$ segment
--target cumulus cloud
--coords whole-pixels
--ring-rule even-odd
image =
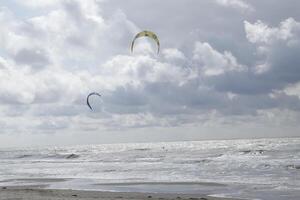
[[[300,23],[292,18],[288,18],[280,23],[279,27],[270,27],[260,21],[253,24],[246,21],[245,24],[245,29],[248,40],[256,45],[257,50],[257,54],[262,57],[258,64],[255,67],[255,71],[258,73],[264,73],[263,77],[270,81],[274,81],[274,88],[276,90],[275,83],[279,83],[277,87],[285,87],[289,84],[293,84],[298,82],[300,77],[297,75],[299,72],[299,65],[300,59],[296,56],[295,52],[298,52],[300,48]]]
[[[221,53],[212,48],[208,43],[205,43],[197,42],[195,46],[193,60],[195,60],[199,66],[201,66],[202,72],[203,70],[204,75],[209,76],[219,75],[222,74],[227,71],[242,71],[246,68],[238,63],[236,59],[231,53],[232,52],[225,51],[224,54]]]
[[[300,29],[300,23],[296,21],[296,20],[292,18],[288,18],[280,23],[279,27],[270,27],[266,24],[261,21],[258,21],[253,24],[247,21],[244,22],[245,26],[246,35],[249,41],[253,43],[264,44],[271,44],[280,41],[287,41],[288,46],[289,45],[295,45],[299,43]]]
[[[300,110],[299,98],[296,94],[287,92],[286,88],[300,81],[299,40],[299,22],[292,18],[282,21],[278,26],[272,27],[261,21],[254,22],[244,21],[244,30],[243,37],[251,48],[238,50],[229,45],[233,39],[220,42],[213,41],[216,36],[221,37],[225,35],[216,30],[212,37],[207,37],[215,30],[210,30],[181,45],[177,38],[177,32],[173,32],[176,45],[172,46],[171,39],[166,46],[164,42],[170,34],[161,33],[162,52],[156,56],[156,47],[146,40],[140,39],[132,55],[129,50],[130,42],[141,26],[128,17],[127,13],[120,9],[111,9],[109,15],[104,12],[105,7],[102,2],[93,0],[79,1],[60,0],[62,1],[20,1],[19,4],[29,6],[29,9],[46,8],[43,12],[31,17],[21,18],[7,8],[0,9],[0,24],[3,29],[0,33],[0,43],[2,47],[0,54],[0,94],[2,126],[42,133],[82,131],[96,131],[110,129],[157,127],[175,127],[189,124],[190,125],[241,122],[263,118],[276,118],[271,113],[275,113],[279,110],[296,113]],[[235,0],[216,0],[218,4],[249,11],[252,7],[243,1]],[[85,98],[88,93],[95,91],[101,93],[103,98],[91,100],[96,110],[91,113],[85,104]],[[247,55],[249,49],[254,51],[254,62],[246,63],[236,52],[241,51]],[[239,28],[243,29],[243,24],[239,23]],[[16,118],[18,122],[11,119]]]
[[[240,72],[234,71],[230,71],[215,77],[210,77],[206,78],[206,81],[213,85],[218,91],[228,91],[239,94],[267,94],[277,90],[282,90],[287,87],[300,81],[299,72],[299,59],[296,52],[299,52],[300,45],[297,41],[299,41],[298,22],[292,19],[286,19],[278,27],[270,28],[261,22],[253,23],[245,22],[246,35],[251,43],[252,43],[256,49],[256,61],[252,64],[255,66],[247,66],[248,69]]]

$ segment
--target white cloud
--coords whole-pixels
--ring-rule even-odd
[[[247,21],[244,22],[245,26],[246,35],[249,41],[253,43],[261,43],[270,44],[279,40],[284,41],[293,42],[292,40],[294,40],[294,42],[299,41],[300,29],[300,23],[298,22],[292,18],[288,18],[280,23],[279,27],[270,27],[266,24],[261,21],[258,21],[253,24]]]
[[[291,85],[290,85],[287,87],[286,87],[284,91],[289,95],[295,95],[299,97],[300,100],[300,81],[299,83]]]
[[[201,32],[194,32],[198,37],[190,38],[177,37],[185,34],[172,31],[171,35],[164,19],[156,23],[162,45],[161,53],[157,56],[155,43],[140,38],[132,55],[129,49],[130,43],[136,32],[144,28],[144,23],[138,23],[121,10],[114,8],[103,13],[104,6],[100,3],[92,0],[82,1],[63,1],[19,1],[31,8],[44,8],[43,12],[24,19],[14,16],[13,12],[3,8],[0,11],[0,24],[3,28],[0,34],[0,83],[1,119],[0,126],[7,127],[7,130],[22,130],[29,132],[45,133],[86,131],[96,132],[100,130],[149,127],[174,127],[188,124],[193,125],[208,126],[220,123],[243,123],[245,119],[255,121],[256,116],[268,117],[265,111],[274,109],[293,110],[300,109],[294,94],[277,94],[276,98],[270,97],[271,94],[299,81],[297,68],[298,58],[293,54],[297,48],[299,23],[291,18],[284,21],[277,27],[271,27],[260,21],[253,24],[245,21],[244,25],[248,39],[247,44],[256,48],[256,52],[248,52],[249,49],[236,49],[232,42],[219,31],[224,28],[207,30],[197,27]],[[100,92],[102,96],[101,100],[96,99],[92,102],[96,112],[90,112],[85,103],[87,94],[94,91]],[[252,7],[243,1],[217,0],[219,4],[245,10]],[[244,55],[256,53],[253,64],[257,66],[254,70],[235,52],[239,51]],[[284,71],[276,64],[292,60],[291,65],[286,65]],[[219,25],[225,23],[223,15],[215,18]],[[194,21],[195,25],[187,27],[188,31],[202,22]]]
[[[283,80],[278,80],[279,77],[285,78],[284,82],[288,82],[293,83],[300,81],[295,75],[295,73],[298,73],[299,69],[298,65],[299,61],[298,57],[293,53],[299,50],[300,46],[300,23],[292,18],[288,18],[280,23],[278,27],[271,27],[261,21],[258,21],[252,24],[246,21],[244,23],[247,39],[252,43],[256,45],[257,50],[257,54],[261,57],[253,70],[258,74],[264,74],[268,72],[271,74],[274,72],[274,81],[279,82]]]
[[[238,63],[236,59],[230,52],[226,51],[223,54],[219,52],[214,49],[207,43],[205,43],[197,42],[195,46],[193,59],[194,59],[201,68],[200,70],[207,76],[213,76],[222,74],[227,71],[242,71],[246,68]]]
[[[170,60],[185,60],[186,58],[184,54],[180,51],[178,49],[172,48],[172,49],[170,48],[168,49],[164,49],[163,52],[162,52],[165,58],[165,59]]]
[[[187,73],[179,66],[175,66],[165,62],[161,62],[156,59],[152,57],[142,55],[134,56],[128,56],[118,55],[113,58],[103,65],[103,73],[109,76],[114,76],[115,81],[118,81],[120,85],[128,83],[142,84],[145,82],[158,82],[162,81],[169,82],[180,82]]]

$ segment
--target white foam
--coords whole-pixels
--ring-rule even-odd
[[[287,139],[228,140],[210,141],[188,142],[159,143],[137,144],[92,145],[84,146],[49,148],[5,149],[0,150],[0,180],[27,178],[61,178],[88,179],[96,183],[106,183],[115,182],[124,183],[149,181],[150,182],[212,182],[230,184],[235,190],[237,185],[241,187],[242,194],[234,195],[240,197],[245,196],[254,198],[250,193],[260,194],[265,197],[265,192],[277,194],[288,190],[292,194],[300,194],[300,169],[298,169],[300,157],[300,139]],[[80,187],[84,189],[84,183]]]

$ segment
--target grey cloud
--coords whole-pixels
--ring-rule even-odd
[[[251,1],[251,5],[255,8],[255,12],[251,15],[250,15],[248,19],[252,22],[259,20],[257,19],[264,21],[268,24],[272,25],[273,26],[277,26],[279,22],[289,17],[291,17],[297,20],[298,22],[300,19],[300,14],[298,11],[299,5],[300,7],[300,2],[297,0],[288,0],[284,1],[278,0],[268,1],[264,1],[254,0],[256,1]]]
[[[287,95],[283,93],[277,94],[273,97],[268,94],[258,94],[252,95],[252,93],[236,95],[231,100],[227,93],[218,92],[211,89],[201,89],[195,80],[179,87],[168,83],[154,83],[146,84],[143,93],[139,94],[144,97],[142,105],[130,106],[125,110],[120,109],[125,104],[132,103],[130,98],[121,98],[122,103],[115,102],[114,108],[120,108],[115,110],[109,110],[113,113],[118,113],[122,110],[123,114],[142,112],[148,112],[156,116],[165,117],[175,115],[197,116],[198,115],[212,110],[216,110],[222,114],[230,116],[231,115],[256,115],[258,110],[264,110],[275,108],[280,108],[294,110],[299,110],[300,106],[300,101],[298,97]],[[129,87],[125,90],[129,93],[133,93],[132,88]],[[119,98],[117,94],[116,96],[111,96],[110,99]],[[179,120],[178,123],[182,123]]]
[[[272,29],[267,27],[265,32],[270,31],[269,34],[254,36],[258,39],[257,49],[257,53],[261,47],[267,52],[263,52],[263,55],[258,55],[256,61],[257,63],[262,62],[265,66],[269,66],[262,72],[256,72],[255,66],[250,66],[247,71],[238,72],[236,71],[227,72],[218,76],[208,77],[205,78],[207,82],[215,87],[218,91],[228,91],[240,94],[257,94],[270,93],[275,90],[281,90],[292,84],[298,83],[300,80],[300,60],[298,53],[300,50],[300,43],[298,42],[300,38],[300,32],[296,32],[294,37],[290,39],[282,39],[278,37],[288,37],[281,34],[280,29]],[[260,44],[259,37],[265,38],[264,41]],[[288,34],[289,27],[282,30]]]
[[[85,109],[83,108],[84,104],[81,105],[83,106],[66,105],[48,104],[38,104],[40,105],[32,106],[31,109],[31,113],[35,116],[45,116],[58,117],[62,116],[66,117],[70,117],[78,115],[81,113],[83,113]]]
[[[145,105],[146,101],[145,102],[145,97],[143,93],[143,88],[136,88],[136,89],[128,84],[128,86],[120,86],[116,88],[113,92],[113,98],[109,98],[104,97],[104,99],[113,104],[116,104],[126,106],[136,106]]]
[[[13,104],[15,105],[9,105],[4,107],[6,108],[3,108],[2,113],[2,117],[17,117],[23,115],[23,114],[28,112],[30,110],[30,106],[26,105],[18,104]]]
[[[237,10],[248,11],[248,12],[253,11],[253,7],[245,1],[241,0],[216,0],[216,4],[217,3],[223,6],[227,7],[231,7],[237,9]]]
[[[42,50],[38,49],[20,49],[22,50],[18,51],[14,58],[15,61],[19,64],[28,65],[33,67],[33,69],[38,70],[45,68],[51,63],[49,57],[48,57],[46,52]]]
[[[68,128],[69,123],[65,122],[67,121],[61,120],[56,119],[56,120],[51,119],[47,119],[43,121],[38,125],[34,127],[36,128],[34,129],[48,131],[48,133],[51,133],[52,131],[56,131]]]
[[[11,113],[8,117],[12,116],[35,121],[31,125],[25,124],[17,126],[43,132],[72,131],[79,127],[86,131],[94,131],[106,129],[159,127],[175,127],[188,124],[201,125],[207,123],[215,124],[236,121],[246,123],[251,119],[255,124],[262,112],[272,112],[277,109],[289,112],[299,112],[299,97],[285,94],[282,90],[300,81],[299,44],[284,40],[264,43],[249,39],[245,30],[244,21],[254,24],[259,18],[267,28],[280,28],[279,23],[292,16],[297,22],[300,15],[293,7],[290,14],[286,4],[300,4],[295,1],[284,2],[280,1],[264,2],[252,1],[253,12],[244,13],[237,10],[236,5],[243,6],[248,4],[231,4],[227,7],[221,6],[214,1],[206,0],[202,1],[192,0],[167,1],[113,0],[98,3],[88,0],[86,1],[62,1],[29,19],[20,19],[16,17],[11,24],[18,24],[16,29],[8,26],[8,32],[13,32],[17,38],[21,38],[22,43],[13,46],[7,45],[5,51],[6,56],[0,55],[8,64],[3,64],[0,73],[8,86],[1,88],[0,101],[4,103],[6,113],[11,109]],[[162,51],[158,56],[144,53],[130,54],[129,47],[134,34],[141,29],[150,29],[158,34],[162,45]],[[92,101],[95,106],[95,112],[90,111],[86,105],[85,98],[88,92],[99,91],[104,97]],[[18,71],[20,65],[28,65],[41,71]],[[281,20],[274,11],[268,11],[272,2],[272,8],[278,9],[282,6]],[[257,65],[264,65],[270,68],[258,73]],[[195,43],[206,47],[195,52]],[[15,86],[14,82],[22,80],[25,84]],[[15,37],[8,37],[11,42],[16,42]],[[247,2],[236,0],[229,2]],[[296,33],[294,39],[300,39]],[[269,21],[273,15],[276,19]],[[207,70],[215,70],[207,74]],[[16,104],[15,110],[11,104]],[[260,51],[267,48],[265,52]]]

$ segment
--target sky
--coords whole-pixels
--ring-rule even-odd
[[[277,137],[300,137],[300,0],[163,0],[25,0],[1,0],[0,6],[0,147],[90,144],[132,142],[183,141],[190,140]],[[156,53],[156,43],[146,38],[140,38],[136,41],[134,52],[130,53],[130,44],[135,35],[142,30],[150,30],[156,33],[159,38],[161,46],[160,53]],[[91,97],[93,112],[86,106],[86,96],[92,92],[99,92],[103,97]]]

